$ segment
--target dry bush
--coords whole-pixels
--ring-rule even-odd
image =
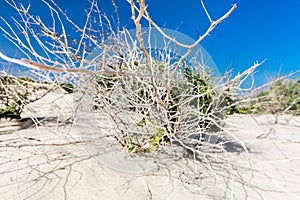
[[[118,138],[121,144],[131,152],[138,152],[151,151],[151,149],[156,149],[166,143],[178,142],[184,145],[183,141],[198,138],[199,144],[203,145],[202,140],[202,136],[213,129],[218,130],[222,130],[222,113],[224,112],[225,92],[225,84],[218,80],[211,77],[204,63],[194,62],[180,66],[181,71],[173,75],[172,71],[176,68],[179,59],[169,56],[161,57],[151,56],[151,62],[150,66],[153,73],[149,72],[141,49],[130,45],[119,39],[112,43],[119,47],[118,52],[125,56],[117,58],[118,62],[111,58],[106,58],[115,63],[114,69],[121,71],[119,74],[109,74],[95,75],[94,80],[95,84],[95,89],[97,93],[95,98],[96,108],[105,110],[112,118],[122,133]],[[159,49],[160,53],[166,55],[169,51],[169,49]],[[124,52],[131,52],[127,57]],[[110,66],[114,64],[108,63]],[[190,138],[192,134],[194,138]]]
[[[131,0],[127,0],[131,7],[132,19],[136,26],[136,39],[128,38],[128,29],[113,29],[108,17],[101,13],[97,1],[90,1],[90,6],[86,14],[86,23],[81,27],[71,20],[53,0],[43,1],[52,14],[53,24],[49,26],[44,22],[42,17],[31,15],[30,6],[6,0],[19,14],[21,22],[13,18],[14,25],[3,19],[5,26],[0,27],[6,38],[16,45],[25,57],[21,59],[9,57],[0,52],[0,58],[13,63],[32,69],[46,80],[53,80],[58,83],[73,83],[76,87],[76,93],[74,101],[77,105],[74,116],[79,115],[82,110],[100,115],[104,112],[109,115],[117,128],[118,132],[114,137],[128,152],[135,153],[163,152],[171,156],[174,160],[188,157],[195,162],[195,168],[186,170],[187,180],[198,175],[197,165],[204,165],[210,173],[215,175],[222,171],[234,169],[230,160],[226,155],[226,143],[234,144],[238,151],[248,151],[247,147],[234,135],[224,128],[224,113],[234,105],[227,104],[228,97],[232,91],[239,93],[243,91],[240,86],[253,72],[262,63],[256,63],[244,72],[232,78],[221,77],[217,79],[212,78],[205,62],[197,60],[187,60],[189,56],[201,41],[220,23],[228,17],[235,10],[236,4],[219,19],[213,20],[207,11],[205,5],[201,2],[210,24],[206,32],[192,44],[184,44],[169,35],[152,20],[146,8],[145,1],[140,0],[136,3]],[[158,51],[155,57],[150,51],[158,47],[146,45],[147,41],[143,39],[143,30],[140,23],[143,18],[147,20],[152,28],[162,35],[167,44],[172,43],[179,48],[184,48],[185,52],[179,56],[171,54],[168,45]],[[180,147],[183,151],[174,151],[173,147]],[[70,34],[66,24],[74,29]],[[137,42],[128,42],[129,39]],[[185,170],[183,165],[180,170]],[[33,47],[32,43],[38,46]]]

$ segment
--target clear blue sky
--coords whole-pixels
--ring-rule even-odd
[[[285,74],[300,69],[300,0],[290,0],[286,1],[272,0],[204,0],[213,19],[216,19],[224,14],[230,8],[232,4],[236,3],[238,7],[231,16],[213,31],[209,37],[204,40],[201,44],[212,56],[220,71],[222,73],[229,69],[233,69],[235,73],[242,71],[252,65],[254,61],[260,61],[267,59],[265,63],[260,69],[258,76],[261,80],[258,82],[264,82],[268,79],[273,77],[278,73]],[[199,0],[149,0],[145,2],[149,5],[148,9],[153,19],[161,26],[171,29],[175,29],[195,39],[208,27],[208,21],[204,13]],[[81,23],[84,15],[83,9],[87,7],[87,0],[57,0],[55,1],[65,9],[76,22]],[[125,0],[115,0],[119,7],[119,13],[122,24],[128,28],[135,28],[130,18],[130,8],[128,4]],[[99,4],[103,11],[109,16],[113,15],[113,9],[109,0],[99,0]],[[10,9],[4,9],[7,7],[3,1],[0,2],[1,10],[0,16],[8,18],[12,15]],[[33,9],[37,15],[44,16],[46,13],[43,7],[34,10],[35,6],[40,6],[40,1],[31,1]],[[12,54],[13,48],[8,49],[8,44],[0,35],[0,47],[2,51],[6,51]],[[18,0],[15,2],[28,2],[25,0]]]

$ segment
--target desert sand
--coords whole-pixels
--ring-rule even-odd
[[[22,115],[23,119],[10,121],[2,119],[0,125],[0,200],[23,199],[33,200],[48,199],[83,199],[87,200],[112,199],[202,199],[300,199],[300,117],[288,115],[235,115],[228,117],[226,129],[243,141],[250,152],[229,151],[225,154],[232,164],[220,169],[216,168],[217,172],[213,175],[205,173],[205,168],[196,170],[202,171],[194,180],[186,181],[181,175],[185,173],[185,167],[189,168],[193,160],[178,160],[174,162],[165,161],[157,162],[151,158],[133,158],[129,161],[125,159],[126,155],[118,145],[108,141],[100,142],[103,136],[111,135],[115,131],[104,115],[97,118],[86,118],[79,114],[81,122],[85,120],[90,120],[83,124],[72,123],[74,116],[73,95],[56,92],[48,94],[42,99],[27,106]],[[98,124],[98,129],[90,128],[90,123]],[[197,185],[191,183],[197,181]]]

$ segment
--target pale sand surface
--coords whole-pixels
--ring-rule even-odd
[[[218,183],[215,177],[207,175],[203,169],[199,187],[186,183],[178,174],[184,172],[184,166],[188,167],[191,162],[181,161],[168,165],[168,161],[163,167],[153,163],[151,159],[144,161],[128,162],[122,159],[123,153],[116,145],[112,149],[118,153],[102,154],[107,147],[107,142],[99,143],[95,136],[101,131],[102,136],[114,132],[109,122],[103,122],[105,117],[95,119],[99,125],[97,131],[89,130],[87,122],[86,127],[74,126],[70,121],[74,109],[72,95],[62,95],[58,93],[51,93],[39,101],[29,105],[23,117],[30,116],[38,117],[40,122],[38,127],[30,120],[25,120],[21,122],[0,120],[0,200],[17,199],[126,199],[262,199],[300,199],[300,118],[287,115],[279,116],[276,124],[274,115],[253,116],[249,115],[237,115],[227,118],[227,128],[246,144],[251,153],[229,152],[225,154],[234,164],[232,169],[221,170],[217,173]],[[80,141],[87,139],[92,138],[87,144]],[[147,173],[141,173],[144,169]]]

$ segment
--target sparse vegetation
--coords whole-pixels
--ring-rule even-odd
[[[273,85],[268,89],[265,90],[261,92],[257,95],[257,98],[261,99],[261,109],[266,112],[277,113],[287,113],[285,112],[291,113],[296,115],[300,115],[300,79],[296,80],[291,80],[275,81]]]
[[[24,106],[41,98],[50,91],[56,88],[61,88],[67,93],[72,93],[74,88],[73,84],[59,83],[56,85],[52,83],[48,82],[39,82],[27,77],[17,77],[10,75],[2,74],[0,77],[0,118],[13,119],[21,119],[21,114],[24,108]]]
[[[32,96],[31,92],[35,92],[29,86],[31,82],[34,82],[32,80],[25,78],[16,78],[12,76],[0,76],[0,93],[1,97],[0,104],[0,119],[2,118],[19,119],[23,108],[26,103],[30,101],[28,96]]]
[[[230,109],[228,114],[238,113],[239,114],[250,114],[254,113],[259,114],[269,113],[273,114],[286,113],[297,115],[300,115],[300,79],[296,80],[292,79],[287,79],[285,80],[275,80],[271,85],[264,89],[260,91],[252,91],[251,95],[246,97],[250,100],[244,102],[237,98],[236,102],[240,101],[241,102]],[[232,105],[234,102],[232,99],[231,101]]]

